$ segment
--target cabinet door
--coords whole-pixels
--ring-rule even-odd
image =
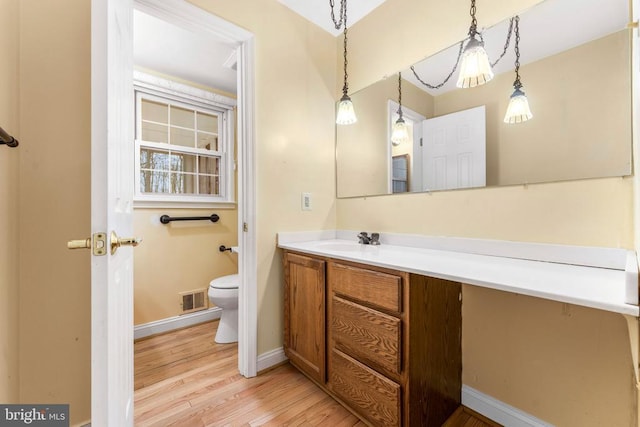
[[[285,274],[284,329],[284,344],[285,354],[296,367],[321,384],[325,383],[325,282],[325,261],[287,252],[284,259]]]

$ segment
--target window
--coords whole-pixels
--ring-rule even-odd
[[[182,85],[171,84],[171,92],[136,81],[136,125],[135,148],[136,185],[135,194],[136,206],[189,206],[200,207],[234,202],[233,124],[233,106],[219,103],[223,97]],[[193,96],[194,93],[215,98],[217,103],[202,97]],[[176,92],[176,86],[180,87],[185,93]],[[162,79],[154,78],[156,83]]]
[[[408,173],[409,157],[408,153],[403,155],[392,156],[392,192],[396,193],[409,192],[409,175]]]

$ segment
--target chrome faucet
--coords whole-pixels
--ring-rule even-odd
[[[373,233],[369,237],[367,232],[361,232],[357,235],[360,244],[375,245],[380,245],[379,237],[380,237],[379,233]]]

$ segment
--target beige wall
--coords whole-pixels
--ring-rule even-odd
[[[90,419],[90,258],[87,252],[67,252],[67,239],[85,237],[90,227],[90,4],[87,0],[61,0],[54,2],[23,0],[19,2],[20,70],[19,108],[21,147],[19,168],[20,298],[22,302],[19,308],[20,401],[71,403],[71,424]],[[252,31],[256,36],[256,126],[258,205],[258,353],[282,346],[282,277],[280,257],[275,248],[276,231],[330,228],[335,227],[334,106],[336,40],[274,1],[213,2],[204,0],[197,3],[228,20]],[[299,195],[303,191],[313,193],[313,212],[301,212]],[[2,338],[4,347],[15,338]]]
[[[0,237],[0,310],[0,403],[14,403],[18,401],[19,392],[18,333],[18,297],[19,293],[18,278],[18,176],[19,149],[0,145]],[[0,39],[0,93],[0,127],[20,141],[18,114],[18,0],[0,0],[0,27],[3,35]]]
[[[565,426],[637,425],[636,392],[632,385],[632,369],[625,322],[619,315],[495,291],[477,289],[466,286],[463,292],[463,382],[548,422]],[[609,178],[567,182],[435,193],[344,199],[337,200],[337,228],[392,232],[633,248],[633,184],[631,178]],[[355,89],[364,87],[454,42],[465,35],[456,30],[469,25],[466,12],[437,1],[389,0],[350,30],[350,86]],[[482,2],[477,12],[482,26],[489,26],[537,1],[494,1]],[[389,19],[404,22],[399,41],[378,29],[388,26]],[[376,213],[362,216],[362,212]]]
[[[53,2],[34,0],[21,0],[19,21],[20,77],[20,159],[19,168],[20,302],[19,312],[20,398],[21,402],[70,403],[72,425],[90,418],[90,256],[88,251],[70,252],[66,247],[67,240],[87,237],[90,231],[90,2],[86,0],[60,0]]]
[[[337,175],[341,178],[337,193],[338,197],[347,197],[388,193],[389,178],[387,174],[389,149],[390,143],[387,137],[388,127],[388,100],[398,101],[398,84],[396,76],[379,81],[368,87],[351,95],[359,121],[350,126],[337,126],[336,137],[339,142],[336,146]],[[403,105],[426,117],[433,117],[433,97],[409,83],[405,81],[403,85]]]
[[[487,165],[487,186],[556,181],[570,179],[629,175],[631,171],[631,97],[629,31],[623,30],[611,35],[521,67],[520,75],[535,118],[519,125],[510,125],[503,122],[515,76],[513,71],[498,75],[490,83],[471,90],[456,90],[435,97],[434,114],[438,116],[481,105],[486,105]],[[603,69],[608,70],[603,78]]]
[[[334,108],[336,80],[336,39],[308,22],[274,0],[243,0],[222,2],[210,0],[190,0],[195,4],[255,34],[255,61],[256,71],[255,92],[256,112],[255,123],[257,183],[258,339],[258,354],[281,347],[283,339],[282,272],[280,253],[276,249],[276,233],[280,231],[331,229],[335,227],[335,213]],[[311,192],[313,211],[301,211],[301,192]]]
[[[134,228],[136,236],[143,238],[144,243],[136,249],[134,256],[134,324],[138,325],[171,317],[181,314],[181,298],[178,293],[208,288],[211,279],[238,272],[237,254],[228,252],[222,253],[218,251],[219,245],[237,246],[237,209],[209,209],[205,210],[181,209],[134,209]],[[215,212],[221,217],[217,223],[201,221],[173,222],[167,225],[161,224],[158,218],[164,214],[175,216],[209,216]]]

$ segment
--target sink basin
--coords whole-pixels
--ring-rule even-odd
[[[326,243],[322,243],[318,244],[318,248],[325,250],[333,251],[350,252],[355,252],[363,250],[362,245],[355,243],[328,242]]]

